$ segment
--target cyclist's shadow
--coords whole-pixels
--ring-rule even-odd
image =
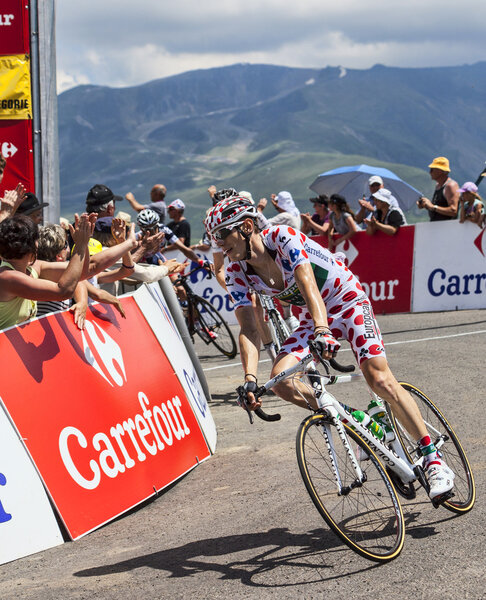
[[[80,577],[96,577],[129,571],[142,567],[148,567],[167,571],[169,577],[176,578],[193,576],[201,572],[213,571],[219,573],[224,581],[238,579],[245,585],[261,587],[286,587],[348,577],[353,571],[340,575],[335,575],[335,552],[339,551],[339,560],[343,559],[341,553],[350,552],[328,529],[316,529],[306,533],[296,534],[290,532],[285,528],[279,528],[260,533],[252,533],[207,539],[189,543],[185,545],[133,558],[116,563],[99,566],[75,572],[74,575]],[[282,577],[269,578],[268,574],[277,569],[292,569],[293,575],[282,584]],[[258,552],[249,557],[229,561],[223,557],[238,552],[246,552],[260,548],[262,552]],[[367,563],[353,572],[362,572],[377,566],[371,563]],[[301,568],[304,572],[303,578],[295,577],[295,568]],[[264,580],[255,581],[262,574],[267,575]],[[329,569],[330,574],[327,578],[322,569]],[[212,559],[218,556],[224,559],[218,562]],[[294,548],[292,552],[288,552],[289,548]],[[210,556],[210,560],[203,559]],[[313,574],[310,579],[311,568]]]

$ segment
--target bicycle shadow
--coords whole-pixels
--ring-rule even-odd
[[[431,504],[427,497],[423,499],[418,499],[412,503],[405,504],[406,501],[401,500],[406,529],[406,535],[414,539],[424,539],[441,534],[434,526],[441,524],[461,516],[460,515],[448,512],[442,509],[442,518],[438,518],[432,521],[420,522],[427,520],[427,511],[431,508]]]
[[[220,574],[221,580],[240,580],[242,584],[254,587],[290,587],[338,579],[373,569],[380,565],[368,563],[363,567],[339,575],[335,575],[335,563],[342,560],[344,553],[351,553],[332,532],[326,529],[315,529],[307,533],[298,534],[290,532],[287,528],[276,528],[266,532],[211,538],[189,543],[178,547],[136,557],[115,563],[84,569],[73,574],[78,577],[97,577],[131,571],[138,568],[146,567],[166,571],[169,578],[189,577],[210,571]],[[260,582],[255,579],[264,574],[268,577],[273,572],[282,568],[292,570],[292,577],[283,583],[267,580]],[[252,557],[230,560],[230,554],[253,551]],[[339,559],[326,561],[325,557],[334,557],[339,551]],[[303,570],[302,577],[296,576],[295,568]],[[310,578],[311,569],[317,576]],[[329,570],[329,577],[321,570]],[[277,578],[283,579],[281,572]],[[296,549],[289,553],[289,548]]]

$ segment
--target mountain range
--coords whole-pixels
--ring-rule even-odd
[[[212,185],[248,190],[257,198],[285,189],[291,192],[302,211],[310,208],[308,198],[314,195],[308,187],[318,174],[335,167],[365,163],[388,168],[430,197],[433,186],[428,174],[428,165],[435,156],[446,156],[451,160],[452,176],[460,182],[476,179],[485,162],[486,116],[486,61],[472,65],[430,68],[396,68],[377,65],[367,71],[341,68],[308,69],[244,64],[189,72],[127,88],[114,88],[86,85],[71,89],[59,95],[59,126],[61,185],[61,213],[68,217],[83,208],[87,191],[94,183],[104,183],[120,196],[131,190],[139,201],[146,202],[153,183],[164,183],[168,189],[168,201],[180,197],[187,205],[187,215],[197,233],[201,232],[201,220],[208,203],[207,186]],[[116,209],[129,210],[126,200]],[[425,218],[417,212],[409,220]]]

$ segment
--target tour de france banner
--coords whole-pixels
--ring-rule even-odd
[[[380,231],[371,237],[363,231],[358,233],[338,246],[334,251],[345,253],[347,266],[358,278],[365,292],[371,300],[375,313],[390,313],[410,312],[411,306],[414,245],[414,226],[404,226],[393,236],[388,236]],[[327,247],[327,236],[319,236],[314,238],[320,244]]]
[[[29,0],[1,0],[0,7],[0,55],[26,54],[30,54],[29,27]]]
[[[9,56],[0,56],[0,119],[32,119],[30,75],[30,61],[28,55],[13,55]]]
[[[124,320],[111,306],[95,305],[88,310],[85,329],[81,331],[74,325],[72,313],[65,311],[37,319],[21,327],[13,327],[0,334],[0,352],[5,368],[0,383],[0,397],[8,414],[18,431],[70,536],[75,539],[114,518],[153,495],[211,455],[188,399],[163,350],[133,298],[124,296],[122,302],[126,315]]]

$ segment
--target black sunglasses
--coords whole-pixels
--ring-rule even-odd
[[[212,234],[213,238],[217,241],[221,241],[227,238],[234,230],[238,230],[239,232],[239,227],[236,227],[232,228],[222,228],[218,230]]]

